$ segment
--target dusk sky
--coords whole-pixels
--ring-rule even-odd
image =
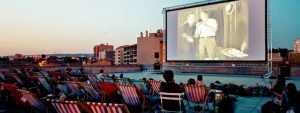
[[[7,55],[13,55],[16,53],[27,54],[35,54],[70,53],[92,53],[94,44],[107,43],[114,45],[116,47],[127,44],[136,44],[136,39],[140,33],[146,31],[154,32],[158,29],[163,27],[163,18],[162,9],[165,7],[189,3],[198,1],[200,0],[126,0],[41,0],[0,0],[0,56]],[[293,45],[293,40],[300,38],[300,29],[299,31],[300,21],[299,6],[300,0],[272,0],[273,38],[273,47],[276,48],[280,47],[292,49]]]

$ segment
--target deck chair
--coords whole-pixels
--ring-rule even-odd
[[[160,86],[162,82],[162,81],[151,80],[147,81],[149,82],[151,86],[150,85],[151,91],[150,90],[151,95],[152,95],[156,94],[154,93],[159,94],[160,90]]]
[[[21,101],[25,102],[23,103],[27,103],[27,102],[33,107],[39,111],[42,112],[46,111],[47,109],[42,102],[41,102],[34,96],[33,95],[33,94],[26,90],[19,90],[22,95]]]
[[[104,101],[114,102],[117,101],[115,97],[116,96],[118,96],[118,88],[114,83],[102,82],[98,82],[98,84],[101,89],[102,91],[103,89],[104,95]]]
[[[90,99],[98,101],[103,101],[104,99],[104,92],[99,90],[100,89],[97,89],[91,84],[80,82],[79,84],[85,91],[87,93],[85,98],[87,98],[84,100],[88,100]]]
[[[135,85],[137,87],[141,87],[142,91],[144,95],[149,95],[150,94],[150,90],[149,92],[148,88],[144,82],[140,80],[132,80],[133,85]]]
[[[80,89],[82,88],[76,83],[78,82],[66,81],[65,82],[67,86],[71,91],[71,92],[76,94],[76,95],[80,97],[84,97],[84,92],[85,94],[84,90]]]
[[[47,80],[50,80],[51,78],[48,72],[43,71],[40,73],[42,73],[44,77],[46,77]]]
[[[50,93],[52,93],[52,89],[50,85],[46,79],[46,78],[42,76],[39,76],[35,78],[39,79],[38,80],[46,90]]]
[[[87,74],[87,76],[90,82],[94,84],[98,84],[96,83],[99,82],[99,79],[93,74]]]
[[[57,113],[81,113],[81,112],[77,104],[79,103],[76,101],[70,101],[60,102],[52,100],[51,101],[51,105],[53,106]]]
[[[138,95],[136,88],[134,85],[122,84],[117,84],[118,87],[123,99],[124,103],[130,107],[141,107],[142,109],[142,113],[144,112],[145,102],[145,97],[142,95]]]
[[[174,93],[160,92],[159,95],[160,95],[161,103],[161,111],[164,112],[176,112],[182,113],[184,110],[184,108],[182,108],[184,104],[183,102],[184,94],[185,93]],[[171,110],[169,106],[168,108],[167,106],[171,104],[169,103],[175,103],[175,105],[178,101],[178,106],[170,106],[173,108],[175,108]],[[176,108],[176,110],[176,111],[175,110]]]
[[[92,102],[94,103],[88,102],[87,103],[87,104],[92,111],[94,113],[130,113],[126,105],[122,104],[118,104],[106,103],[98,103]]]
[[[203,112],[208,103],[208,89],[204,86],[195,86],[185,85],[184,88],[187,100],[188,106],[191,110],[191,104],[194,103],[192,104],[202,105],[203,109],[199,112]]]

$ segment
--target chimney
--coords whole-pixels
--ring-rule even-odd
[[[108,43],[105,44],[108,45]]]
[[[140,32],[140,37],[143,37],[143,32]]]
[[[146,37],[148,37],[148,31],[146,29]]]

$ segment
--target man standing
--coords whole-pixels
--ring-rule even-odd
[[[216,60],[215,56],[216,46],[216,38],[215,40],[217,30],[218,28],[218,24],[216,20],[212,18],[209,18],[208,14],[206,12],[202,11],[201,13],[200,11],[200,17],[201,21],[196,24],[195,37],[200,37],[199,40],[199,51],[200,59],[207,60]],[[206,55],[207,52],[207,57]]]

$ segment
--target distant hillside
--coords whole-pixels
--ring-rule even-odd
[[[88,54],[81,53],[77,54],[47,54],[47,56],[59,56],[72,57],[79,57],[83,56],[86,57],[90,57],[94,55],[92,54]]]

